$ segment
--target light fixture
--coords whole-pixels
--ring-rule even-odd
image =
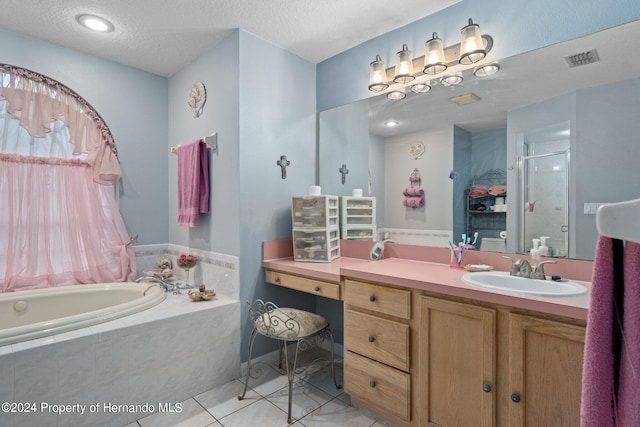
[[[432,38],[425,43],[426,50],[423,73],[433,75],[438,74],[446,70],[447,68],[442,40],[437,35],[434,31]]]
[[[95,31],[102,32],[110,32],[114,30],[114,25],[109,21],[104,18],[98,16],[87,14],[83,14],[76,17],[77,22],[85,27]]]
[[[494,62],[495,63],[490,63],[484,64],[474,68],[473,72],[474,76],[481,78],[490,76],[496,73],[501,69],[498,63]]]
[[[432,38],[425,42],[425,55],[412,60],[411,53],[406,43],[402,45],[402,49],[396,53],[397,59],[395,66],[385,69],[383,60],[380,55],[376,55],[374,61],[370,63],[371,71],[368,89],[375,93],[385,93],[389,99],[398,100],[406,97],[408,89],[416,93],[424,93],[430,91],[434,83],[439,83],[444,86],[453,86],[462,82],[464,72],[472,65],[486,57],[493,47],[493,38],[489,35],[480,33],[480,27],[469,18],[468,24],[461,29],[462,42],[443,48],[443,42],[436,32],[432,32]],[[497,72],[500,68],[496,62],[476,67],[473,71],[476,77],[487,77]],[[451,74],[436,80],[426,80],[421,83],[412,82],[424,74],[431,76],[438,75],[443,75],[444,71],[454,69]],[[465,78],[469,78],[472,70],[469,71]],[[454,68],[458,67],[457,73]]]
[[[462,39],[460,47],[460,54],[459,63],[465,65],[476,63],[485,57],[487,53],[478,25],[473,23],[472,19],[470,17],[467,25],[461,29]]]
[[[393,120],[391,120],[384,123],[384,125],[388,127],[394,127],[398,125],[399,123],[400,122]]]
[[[414,92],[415,93],[425,93],[429,91],[430,91],[431,87],[429,83],[427,82],[423,82],[419,83],[416,83],[410,86],[410,90]]]
[[[440,81],[441,84],[446,87],[452,86],[460,84],[463,80],[462,74],[460,73],[455,73],[457,74],[452,74],[441,78]]]
[[[413,76],[413,65],[411,56],[411,52],[408,48],[406,44],[403,44],[401,51],[397,52],[397,60],[393,82],[405,84],[415,79],[415,76]]]
[[[385,90],[390,86],[386,82],[387,80],[386,71],[384,67],[384,63],[381,58],[380,55],[376,55],[376,58],[370,65],[372,69],[371,72],[369,86],[368,85],[369,90],[375,92],[379,92]]]
[[[388,93],[387,94],[387,98],[391,100],[398,100],[402,99],[406,97],[406,93],[404,89],[404,88],[401,89],[392,91]]]

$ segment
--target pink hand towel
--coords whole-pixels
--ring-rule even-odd
[[[596,249],[590,303],[586,331],[582,386],[581,419],[581,427],[614,427],[616,396],[614,373],[618,356],[615,347],[613,330],[619,329],[615,299],[616,275],[614,265],[614,243],[612,239],[600,235]]]
[[[208,155],[206,145],[202,140],[198,140],[193,143],[178,147],[178,226],[184,226],[193,227],[197,226],[199,213],[206,213],[209,209],[209,186]]]
[[[640,244],[627,241],[624,253],[624,296],[623,341],[621,353],[620,374],[618,397],[618,412],[615,425],[622,426],[640,426]]]

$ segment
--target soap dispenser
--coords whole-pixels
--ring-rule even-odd
[[[539,248],[540,254],[542,256],[549,256],[549,250],[547,244],[547,240],[551,237],[547,236],[541,236],[540,238],[541,244]]]
[[[532,270],[533,271],[535,272],[536,267],[541,258],[539,246],[540,244],[540,239],[534,238],[533,241],[533,247],[530,252],[530,253],[532,260],[531,264]]]

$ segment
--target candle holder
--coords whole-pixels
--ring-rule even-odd
[[[185,282],[183,286],[180,287],[183,289],[191,289],[195,287],[189,283],[190,271],[197,263],[197,258],[192,255],[186,254],[179,254],[177,261],[178,267],[185,271]]]

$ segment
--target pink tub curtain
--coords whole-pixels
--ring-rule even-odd
[[[6,101],[6,112],[18,121],[19,126],[35,138],[43,138],[51,133],[52,124],[59,120],[68,128],[68,142],[72,147],[74,155],[86,154],[86,160],[92,167],[93,178],[97,183],[112,184],[122,176],[114,140],[110,130],[98,113],[79,95],[64,85],[55,80],[35,72],[6,64],[0,64],[0,100]]]
[[[6,64],[0,64],[0,292],[75,284],[130,281],[135,279],[136,264],[133,250],[125,246],[129,239],[115,200],[114,183],[122,176],[112,133],[98,113],[78,94],[55,80],[35,72]]]
[[[135,279],[135,257],[132,249],[125,246],[129,238],[116,204],[113,185],[102,185],[94,181],[91,167],[84,161],[0,154],[0,252],[0,292],[77,284],[131,281]]]

